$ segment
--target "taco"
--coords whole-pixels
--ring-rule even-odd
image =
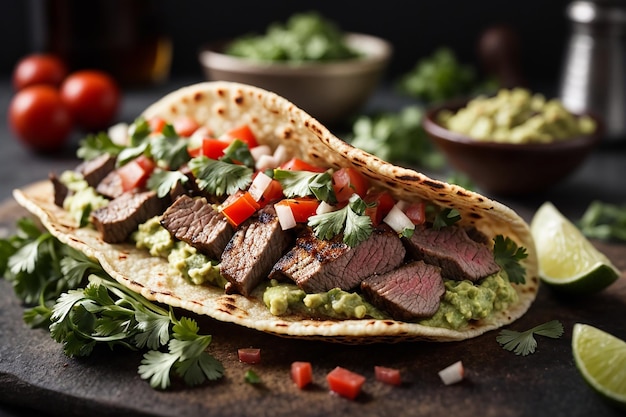
[[[479,194],[384,161],[341,140],[313,118],[281,96],[252,86],[225,82],[206,82],[175,90],[145,110],[126,132],[131,143],[121,147],[111,141],[100,140],[99,153],[80,148],[85,161],[69,175],[63,174],[13,192],[17,201],[40,219],[44,226],[62,242],[96,259],[114,279],[151,300],[279,336],[316,339],[348,343],[417,341],[455,341],[471,338],[513,322],[527,311],[538,293],[537,258],[528,225],[512,209]],[[189,138],[181,138],[174,127],[183,120],[195,126]],[[86,189],[93,198],[88,204],[77,202]],[[278,181],[279,199],[267,194]],[[346,187],[336,188],[341,176],[347,178]],[[236,139],[223,137],[226,132],[235,132]],[[193,269],[175,268],[176,261]],[[223,142],[216,152],[214,138]]]

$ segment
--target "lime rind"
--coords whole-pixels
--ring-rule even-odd
[[[626,410],[626,342],[608,333],[590,325],[576,323],[573,328],[572,343],[572,350],[575,363],[584,380],[598,393],[613,404]]]

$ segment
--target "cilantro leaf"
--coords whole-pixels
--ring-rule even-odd
[[[244,375],[244,381],[250,384],[259,384],[261,383],[261,379],[258,374],[254,371],[250,369],[249,371],[248,369]]]
[[[320,173],[307,171],[300,171],[275,169],[273,173],[273,178],[280,182],[286,197],[290,198],[295,197],[315,196],[318,200],[326,202],[331,205],[336,203],[336,199],[332,185],[332,176],[327,172]]]
[[[343,232],[343,242],[349,246],[354,247],[368,238],[371,234],[373,230],[371,219],[369,216],[364,214],[367,205],[358,195],[354,194],[350,199],[348,204],[341,209],[327,213],[319,214],[310,217],[308,221],[308,225],[313,228],[314,233],[318,238],[328,240]]]
[[[205,156],[202,156],[191,159],[189,166],[194,176],[199,187],[213,195],[217,196],[230,195],[240,190],[246,189],[252,181],[253,170],[243,165],[234,164],[218,160],[214,160]]]
[[[525,275],[526,269],[521,265],[520,261],[528,257],[525,247],[518,247],[516,243],[511,239],[507,237],[506,238],[501,235],[497,235],[494,239],[494,257],[495,261],[502,269],[507,276],[510,282],[521,284],[525,283]]]
[[[446,209],[438,210],[433,221],[433,227],[435,230],[439,230],[444,227],[452,225],[457,222],[461,219],[460,213],[456,209],[448,208],[444,208]]]
[[[224,155],[219,159],[225,162],[234,163],[240,163],[248,167],[253,169],[255,166],[255,161],[249,149],[248,144],[238,139],[234,139],[224,150]]]
[[[177,136],[171,137],[163,135],[159,135],[150,139],[150,153],[157,162],[159,166],[164,166],[172,170],[176,170],[189,161],[190,157],[187,150],[188,140],[181,138]]]
[[[189,177],[179,171],[172,171],[160,169],[156,169],[149,178],[147,183],[147,187],[152,190],[157,192],[157,196],[160,198],[167,196],[169,192],[175,188],[178,183],[183,184],[189,181]]]
[[[517,355],[525,356],[535,352],[537,346],[537,342],[534,337],[534,334],[536,334],[556,339],[561,337],[564,331],[561,323],[557,320],[552,320],[552,321],[539,325],[523,332],[519,332],[511,330],[505,329],[500,332],[496,339],[498,343],[502,345],[503,348],[509,351],[513,351]]]
[[[100,132],[96,134],[91,134],[87,136],[79,142],[79,147],[77,150],[77,156],[84,160],[90,160],[102,154],[107,153],[111,155],[118,155],[124,148],[124,146],[114,143],[110,137],[106,132]]]

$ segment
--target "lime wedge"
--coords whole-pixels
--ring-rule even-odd
[[[626,362],[626,342],[602,330],[586,324],[576,323],[573,328],[572,345],[573,356],[577,367],[585,380],[593,389],[616,405],[626,409]]]
[[[530,225],[532,235],[536,245],[539,265],[539,273],[542,280],[553,288],[572,294],[589,294],[597,292],[612,284],[620,276],[620,272],[604,254],[597,250],[575,225],[562,215],[551,202],[544,202],[535,214]]]

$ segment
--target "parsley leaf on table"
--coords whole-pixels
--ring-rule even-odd
[[[552,320],[552,321],[539,325],[523,332],[519,332],[511,330],[505,329],[500,332],[496,339],[498,343],[502,345],[503,348],[509,351],[514,351],[515,354],[525,356],[534,353],[537,346],[537,342],[534,337],[534,334],[540,335],[556,339],[563,335],[563,325],[557,320]]]
[[[520,263],[521,260],[526,259],[528,255],[525,247],[518,247],[514,241],[508,237],[504,237],[501,235],[497,235],[494,239],[494,255],[495,261],[503,270],[506,274],[510,282],[521,284],[525,283],[525,269]]]

